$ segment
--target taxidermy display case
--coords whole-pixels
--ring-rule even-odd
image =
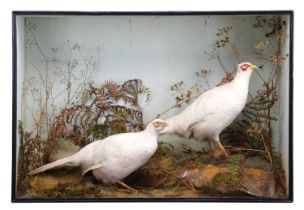
[[[56,201],[214,201],[244,201],[287,202],[293,200],[292,135],[292,55],[293,11],[245,12],[130,12],[18,12],[13,12],[13,161],[12,198],[13,202]],[[150,123],[156,128],[160,125],[166,126],[157,137],[158,146],[148,159],[138,155],[141,164],[125,176],[121,185],[116,183],[106,184],[99,180],[94,171],[106,166],[99,163],[86,170],[83,161],[77,165],[72,162],[39,168],[44,165],[71,156],[89,144],[113,136],[109,144],[122,133],[143,132]],[[124,138],[111,151],[92,153],[88,149],[83,158],[90,156],[95,160],[100,153],[107,160],[127,145],[128,137]],[[121,159],[126,160],[125,165],[114,161],[109,167],[121,170],[136,163],[128,160],[129,156],[121,152]],[[129,148],[130,152],[143,148],[148,137]],[[247,79],[235,75],[246,74],[251,71]],[[163,119],[157,124],[151,122],[155,119]]]

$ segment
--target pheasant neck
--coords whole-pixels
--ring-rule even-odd
[[[143,131],[152,135],[153,135],[157,136],[158,134],[158,132],[154,129],[152,125],[148,125],[148,127]]]
[[[232,82],[235,86],[240,86],[238,87],[242,86],[242,88],[244,88],[248,89],[249,87],[249,82],[251,77],[252,71],[248,71],[244,72],[238,72]]]

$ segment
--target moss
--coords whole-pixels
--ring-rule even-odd
[[[84,197],[88,194],[87,189],[80,185],[60,185],[55,188],[43,191],[49,197]]]
[[[180,153],[176,153],[173,146],[167,143],[160,143],[158,150],[147,163],[124,180],[128,185],[138,190],[135,194],[117,185],[111,186],[107,186],[97,182],[89,172],[85,177],[81,177],[80,173],[81,169],[76,167],[66,167],[51,170],[37,176],[31,177],[30,186],[23,195],[26,198],[36,197],[51,198],[77,198],[82,197],[123,198],[140,197],[138,198],[177,197],[208,197],[213,196],[226,197],[242,195],[243,197],[248,192],[252,193],[252,190],[259,186],[259,191],[254,191],[253,195],[274,196],[278,196],[278,194],[267,194],[272,191],[267,184],[267,182],[276,182],[275,178],[269,174],[270,166],[264,167],[267,161],[259,156],[255,156],[243,154],[233,154],[227,159],[220,157],[215,158],[204,152],[200,151],[194,151],[190,148]],[[31,190],[35,190],[35,194],[28,194]],[[259,181],[259,185],[256,185],[255,180]],[[266,183],[264,176],[268,179]],[[259,174],[264,174],[262,178]],[[253,159],[254,163],[250,164]],[[248,190],[244,189],[245,185]],[[242,183],[245,179],[246,183]]]
[[[20,146],[19,147],[18,159],[17,176],[17,181],[16,179],[17,185],[17,190],[21,190],[22,186],[21,185],[23,179],[24,181],[26,174],[26,169],[24,153],[24,133],[22,120],[18,122],[19,141]]]

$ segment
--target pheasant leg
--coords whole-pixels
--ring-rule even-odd
[[[116,182],[118,183],[118,184],[127,189],[130,191],[135,192],[137,192],[137,190],[129,186],[122,181],[121,180]]]
[[[215,146],[214,145],[213,140],[209,140],[210,150],[210,151],[214,151],[215,150]]]
[[[229,156],[227,152],[223,146],[220,141],[216,140],[213,142],[216,142],[218,146],[222,151],[224,153],[225,157],[228,157]]]

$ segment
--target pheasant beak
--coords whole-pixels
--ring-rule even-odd
[[[250,66],[252,70],[256,70],[258,67],[256,65],[252,65]]]

